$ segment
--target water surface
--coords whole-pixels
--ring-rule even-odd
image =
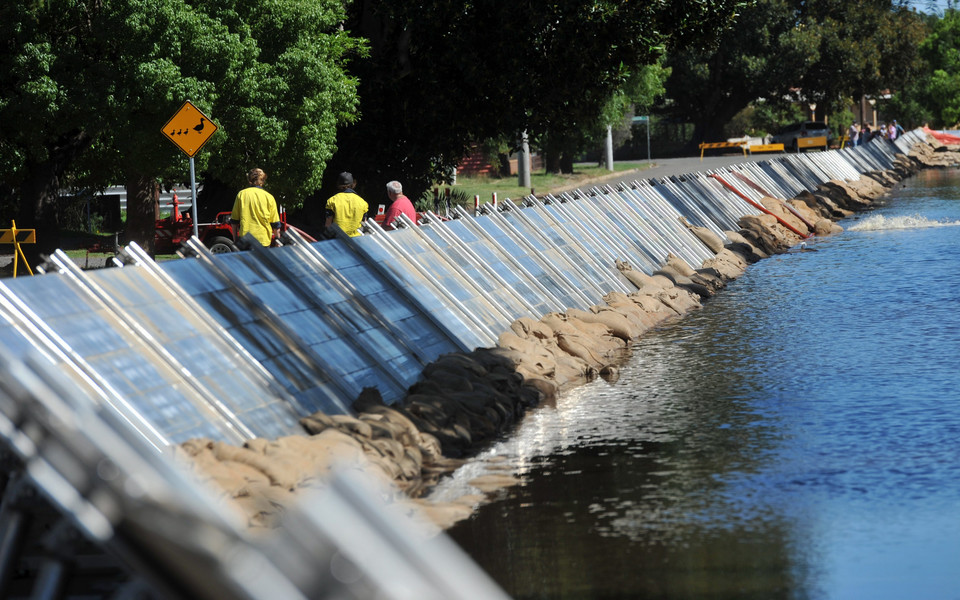
[[[925,171],[881,201],[877,209],[842,222],[844,234],[808,242],[806,250],[776,256],[756,264],[700,310],[636,342],[617,383],[597,381],[565,394],[553,407],[542,407],[529,414],[516,434],[496,447],[437,493],[452,493],[495,456],[521,475],[523,483],[504,492],[450,534],[514,598],[960,598],[960,252],[960,174],[956,171]]]

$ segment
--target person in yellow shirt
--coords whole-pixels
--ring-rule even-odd
[[[353,191],[355,183],[352,173],[343,172],[338,175],[337,186],[340,191],[326,201],[326,228],[335,224],[349,236],[354,237],[360,235],[359,229],[369,208],[368,203]]]
[[[281,224],[276,201],[273,195],[262,188],[267,178],[265,172],[259,168],[255,168],[248,171],[247,178],[250,186],[240,191],[235,200],[231,215],[231,223],[239,224],[238,239],[249,233],[255,237],[263,246],[270,246],[275,233],[280,228]]]

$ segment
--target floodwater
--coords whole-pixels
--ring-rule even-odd
[[[450,494],[486,468],[508,469],[521,477],[520,485],[504,490],[449,533],[513,598],[625,598],[960,599],[960,171],[923,171],[881,201],[877,209],[842,222],[845,233],[808,242],[806,249],[760,261],[697,312],[636,342],[615,383],[597,380],[528,415],[516,432],[450,480],[436,495]]]

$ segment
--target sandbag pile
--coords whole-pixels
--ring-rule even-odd
[[[537,378],[526,378],[517,371],[509,354],[499,349],[479,349],[468,354],[454,353],[443,355],[424,369],[420,381],[410,387],[402,403],[392,410],[400,412],[421,432],[438,441],[444,456],[459,457],[471,453],[477,445],[500,435],[511,427],[527,409],[554,395],[556,391],[555,385]],[[371,404],[357,401],[353,407],[363,416]],[[381,405],[373,407],[380,413],[387,408]]]
[[[600,376],[613,377],[628,345],[650,329],[689,312],[745,271],[746,266],[770,255],[787,251],[809,234],[823,235],[843,231],[833,221],[864,209],[898,182],[922,168],[960,164],[960,155],[934,141],[928,146],[919,143],[909,156],[898,156],[894,169],[865,174],[857,181],[831,181],[788,201],[772,198],[761,200],[768,213],[742,217],[739,231],[725,231],[723,240],[709,230],[681,221],[714,255],[695,270],[671,254],[661,268],[650,276],[619,260],[615,266],[638,290],[629,294],[611,291],[600,305],[548,314],[539,319],[519,318],[499,337],[498,347],[442,356],[428,367],[400,404],[386,407],[375,389],[366,389],[354,403],[355,416],[315,414],[300,420],[307,434],[271,440],[254,439],[239,447],[200,438],[182,444],[176,452],[200,479],[214,483],[225,501],[242,511],[251,527],[274,527],[300,491],[320,486],[332,468],[357,468],[387,483],[385,494],[397,502],[411,502],[461,463],[461,459],[508,432],[528,408],[554,397],[560,389]],[[434,521],[444,528],[471,513],[473,498],[460,503],[426,506]],[[501,475],[495,485],[509,485],[513,478]]]
[[[938,168],[953,167],[957,165],[957,157],[959,153],[960,147],[956,146],[949,146],[942,143],[932,136],[928,136],[928,144],[916,144],[906,156],[910,160],[921,165],[921,168]]]
[[[240,447],[207,439],[193,439],[176,448],[176,456],[202,481],[209,482],[227,504],[240,509],[251,529],[277,527],[286,509],[304,491],[322,486],[333,469],[358,469],[382,482],[386,500],[401,503],[420,496],[443,476],[463,464],[456,458],[508,430],[527,409],[556,393],[556,385],[542,380],[526,380],[512,368],[513,363],[500,349],[480,349],[468,354],[447,354],[430,364],[399,406],[385,406],[377,389],[366,388],[352,404],[357,416],[315,413],[299,421],[308,435],[283,437],[275,440],[252,439]],[[432,519],[447,526],[471,513],[465,501],[427,507]],[[508,484],[512,480],[505,476],[499,483]]]

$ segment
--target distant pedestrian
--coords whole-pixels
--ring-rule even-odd
[[[355,237],[361,235],[359,230],[369,208],[368,203],[354,191],[355,181],[351,173],[343,172],[338,175],[337,187],[340,191],[328,199],[326,205],[326,228],[335,224],[350,237]]]
[[[898,135],[898,131],[896,126],[895,121],[889,124],[887,128],[887,136],[888,140],[892,142],[895,141]]]
[[[869,124],[865,122],[864,123],[861,130],[860,139],[859,146],[870,142],[873,136],[873,133]]]
[[[241,238],[249,232],[262,246],[270,246],[273,239],[281,225],[276,201],[273,195],[263,189],[266,179],[266,173],[261,168],[253,168],[248,172],[247,177],[250,186],[240,191],[236,197],[230,219],[232,223],[239,225],[237,237]]]
[[[389,230],[397,228],[394,223],[401,213],[405,215],[416,224],[417,218],[415,208],[410,200],[402,192],[402,184],[397,181],[392,181],[386,184],[386,192],[391,201],[391,203],[386,212],[383,223],[384,228]]]
[[[859,144],[860,129],[857,123],[855,121],[849,126],[848,131],[849,144],[852,148]]]
[[[898,137],[902,136],[905,132],[903,127],[896,121],[898,120],[893,120],[893,124],[896,128],[897,136]]]

